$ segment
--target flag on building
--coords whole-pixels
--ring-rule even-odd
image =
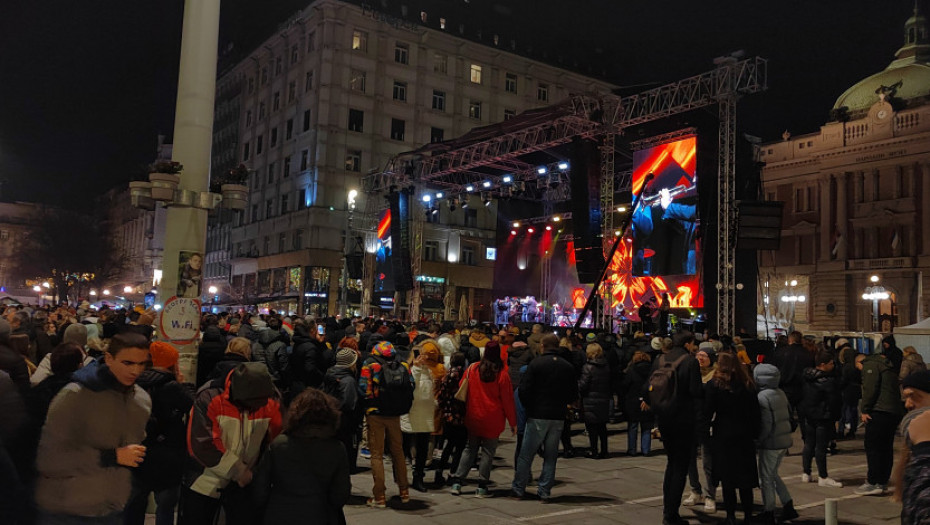
[[[831,253],[834,258],[836,258],[839,252],[841,244],[844,242],[844,239],[838,228],[835,227],[832,242]]]
[[[891,246],[892,250],[897,250],[900,244],[900,238],[897,229],[895,229],[894,232],[891,242]]]

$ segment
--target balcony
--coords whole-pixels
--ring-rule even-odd
[[[914,259],[911,257],[896,257],[892,258],[858,259],[847,261],[847,270],[874,270],[898,268],[909,268],[914,267]]]

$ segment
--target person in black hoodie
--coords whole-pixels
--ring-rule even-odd
[[[355,376],[357,367],[358,352],[350,348],[341,348],[336,354],[336,364],[326,372],[323,382],[323,391],[339,400],[341,415],[335,437],[344,444],[350,472],[356,471],[358,451],[357,431],[361,423],[363,412],[359,399],[358,384]]]
[[[613,390],[611,382],[611,372],[602,347],[596,343],[592,343],[587,346],[587,362],[583,367],[578,387],[582,402],[585,427],[591,445],[585,457],[596,459],[604,459],[608,458],[607,444],[608,440],[607,427],[610,411],[611,398]],[[600,441],[600,450],[598,451],[598,441]]]
[[[196,385],[199,386],[206,382],[210,373],[218,362],[222,360],[227,345],[224,334],[218,325],[217,319],[214,315],[209,315],[204,318],[203,324],[204,326],[203,337],[198,348],[198,355]]]
[[[622,395],[624,410],[628,423],[628,440],[627,455],[632,456],[637,453],[637,442],[641,441],[640,448],[642,456],[648,456],[651,451],[651,432],[654,425],[655,416],[650,410],[643,410],[644,398],[642,392],[651,374],[652,368],[652,363],[648,354],[642,351],[636,351],[630,364],[623,376],[620,388]]]
[[[818,486],[842,488],[842,483],[828,477],[826,456],[828,446],[834,432],[834,424],[839,413],[841,398],[834,372],[834,358],[831,353],[822,351],[815,357],[815,367],[806,368],[803,372],[803,382],[802,399],[800,403],[801,423],[806,426],[804,433],[804,448],[802,454],[802,482],[812,482],[811,469],[812,458],[816,458],[819,479]]]
[[[292,394],[294,396],[306,388],[310,387],[319,388],[323,383],[324,375],[332,360],[332,353],[324,341],[325,335],[321,335],[303,320],[298,318],[294,322],[293,348],[288,368]]]
[[[227,345],[226,350],[222,358],[213,368],[209,373],[207,377],[207,381],[219,381],[219,384],[213,386],[222,387],[227,375],[240,364],[251,360],[251,343],[247,338],[241,337],[234,337]]]
[[[146,436],[142,444],[146,449],[146,460],[133,473],[132,491],[124,512],[124,525],[144,525],[149,493],[154,492],[156,506],[156,525],[173,525],[180,492],[181,479],[187,455],[186,438],[186,418],[193,404],[193,387],[181,383],[182,377],[178,370],[178,351],[168,343],[156,341],[150,344],[149,348],[153,367],[142,372],[136,383],[150,395],[152,402],[152,413],[146,427]]]
[[[901,349],[896,346],[896,342],[893,335],[888,335],[883,338],[881,343],[883,349],[881,353],[887,357],[891,362],[892,368],[896,373],[900,372],[903,359],[903,353]]]
[[[794,331],[788,335],[788,345],[776,349],[774,356],[774,363],[781,375],[781,381],[779,386],[785,393],[789,402],[791,412],[797,412],[803,396],[804,384],[803,373],[805,369],[814,367],[813,355],[802,344],[802,336],[800,332]],[[805,434],[806,430],[802,425],[802,438]],[[798,417],[799,423],[803,425],[802,417]]]

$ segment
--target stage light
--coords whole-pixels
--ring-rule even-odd
[[[537,169],[537,173],[540,175],[544,175],[547,173],[547,169],[545,166],[541,166]]]
[[[517,232],[516,230],[511,230],[511,232],[510,232],[512,236],[514,236],[518,233]]]
[[[621,235],[621,231],[620,230],[616,230],[614,233],[615,236],[619,236]]]
[[[505,175],[502,180],[505,183],[511,183],[512,181],[513,180],[511,175]]]
[[[444,197],[444,193],[442,192],[438,192],[435,194],[435,198],[437,199],[441,199]]]
[[[535,229],[531,227],[526,231],[531,234],[535,233]]]
[[[555,222],[559,222],[561,220],[560,216],[557,215],[553,217],[553,221]]]
[[[547,225],[545,229],[547,230],[545,231],[550,231],[552,230],[552,226],[551,225]]]
[[[486,188],[490,188],[492,185],[493,184],[489,181],[484,181],[482,184],[483,187]]]
[[[870,277],[870,281],[873,283],[877,283],[880,279],[878,275],[873,275]]]
[[[473,192],[475,189],[476,188],[472,185],[470,184],[466,186],[465,189],[468,192]]]
[[[424,194],[422,197],[422,201],[425,203],[429,203],[431,200],[432,199],[431,195],[428,194]]]
[[[619,206],[617,209],[618,212],[623,213],[627,211],[627,208],[624,206]]]
[[[439,211],[439,209],[434,207],[434,208],[431,209],[431,214],[434,215],[438,213]]]
[[[42,288],[40,287],[42,286],[37,285],[33,286],[33,291],[36,292],[41,292]]]
[[[558,164],[558,168],[563,171],[567,170],[569,166],[570,165],[566,162],[561,162]]]
[[[520,227],[520,223],[518,222],[514,222],[513,224],[513,228],[518,228]]]

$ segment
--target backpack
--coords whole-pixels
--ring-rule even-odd
[[[414,398],[414,386],[410,379],[408,369],[400,362],[395,359],[389,361],[378,358],[374,358],[381,365],[381,380],[379,384],[379,389],[375,404],[378,410],[378,415],[385,416],[399,416],[409,413]]]
[[[660,356],[657,369],[652,372],[648,379],[648,388],[649,406],[652,411],[658,415],[667,415],[673,413],[677,406],[678,396],[677,369],[689,354],[685,354],[669,364],[664,355]]]

